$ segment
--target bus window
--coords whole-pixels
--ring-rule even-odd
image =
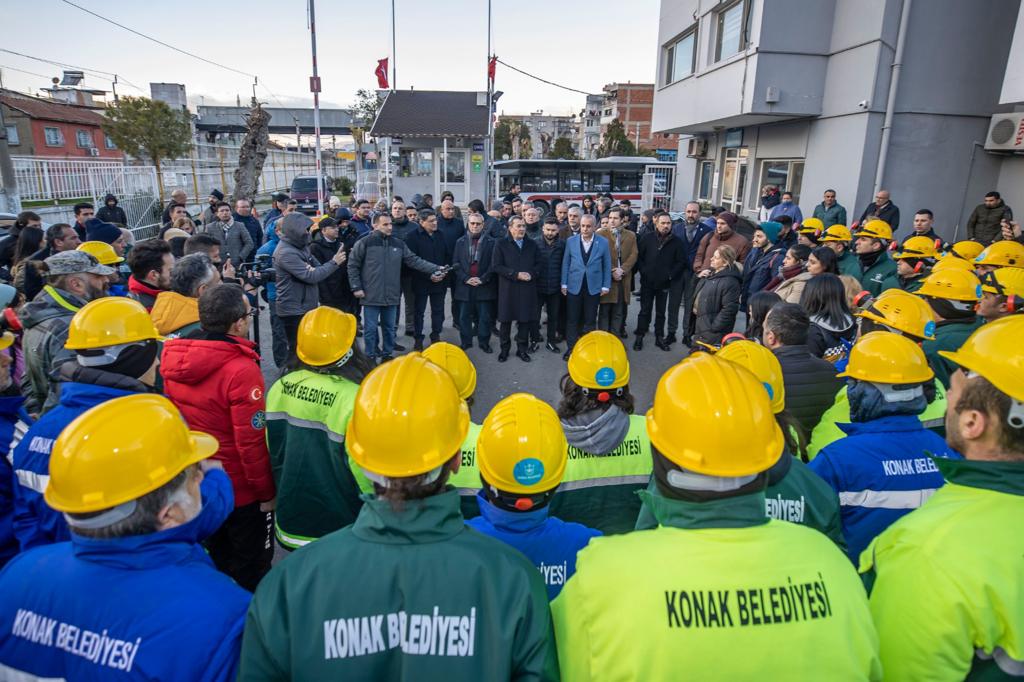
[[[611,188],[611,173],[606,171],[590,171],[585,174],[585,181],[583,191],[590,192],[608,192]]]
[[[583,191],[583,185],[581,171],[578,169],[560,170],[559,175],[558,191],[563,192],[579,192]]]
[[[500,191],[507,194],[515,184],[519,184],[519,175],[514,173],[512,174],[500,174]]]
[[[547,193],[557,191],[558,182],[556,170],[538,169],[530,173],[524,173],[522,177],[522,191],[527,192],[542,192]]]
[[[613,175],[612,188],[612,192],[635,192],[640,191],[640,183],[639,174],[635,172],[623,171],[615,171]]]

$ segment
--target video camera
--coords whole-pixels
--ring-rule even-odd
[[[260,254],[252,261],[240,263],[237,272],[237,276],[248,284],[255,287],[263,286],[270,282],[276,281],[276,272],[273,266],[272,256],[269,254]]]

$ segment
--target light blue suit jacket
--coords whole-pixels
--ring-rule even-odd
[[[590,295],[599,295],[602,289],[609,290],[611,285],[611,262],[609,245],[605,237],[595,234],[588,262],[584,263],[581,245],[581,238],[578,234],[570,237],[567,241],[563,257],[561,271],[561,286],[566,287],[569,294],[576,295],[580,293],[585,273]]]

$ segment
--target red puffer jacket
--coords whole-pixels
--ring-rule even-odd
[[[247,339],[198,331],[188,337],[168,340],[164,345],[160,369],[166,395],[181,411],[190,428],[211,434],[220,442],[220,448],[213,458],[220,460],[233,485],[236,507],[270,500],[276,495],[265,435],[265,415],[264,382],[254,344]]]

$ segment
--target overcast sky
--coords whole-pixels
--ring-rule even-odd
[[[654,82],[658,9],[657,1],[569,0],[493,0],[493,49],[500,59],[539,76],[573,88],[598,93],[607,82]],[[259,77],[286,106],[309,106],[310,44],[305,0],[178,0],[172,4],[147,0],[74,0],[84,7],[187,51]],[[149,95],[149,82],[184,82],[191,103],[234,104],[237,95],[246,103],[251,95],[251,79],[195,60],[107,23],[59,0],[5,0],[3,48],[78,66],[112,72],[142,88],[144,93],[122,83],[119,94]],[[487,0],[397,0],[397,85],[401,88],[468,90],[486,90]],[[350,105],[356,89],[377,87],[373,73],[378,59],[391,55],[390,4],[387,0],[362,1],[319,0],[316,7],[322,106]],[[495,88],[504,92],[498,111],[520,114],[539,109],[559,115],[582,110],[585,96],[540,83],[499,65]],[[35,92],[62,69],[0,51],[4,87]],[[89,75],[82,85],[107,90],[110,83]],[[273,107],[278,104],[265,88],[259,88],[256,96]]]

